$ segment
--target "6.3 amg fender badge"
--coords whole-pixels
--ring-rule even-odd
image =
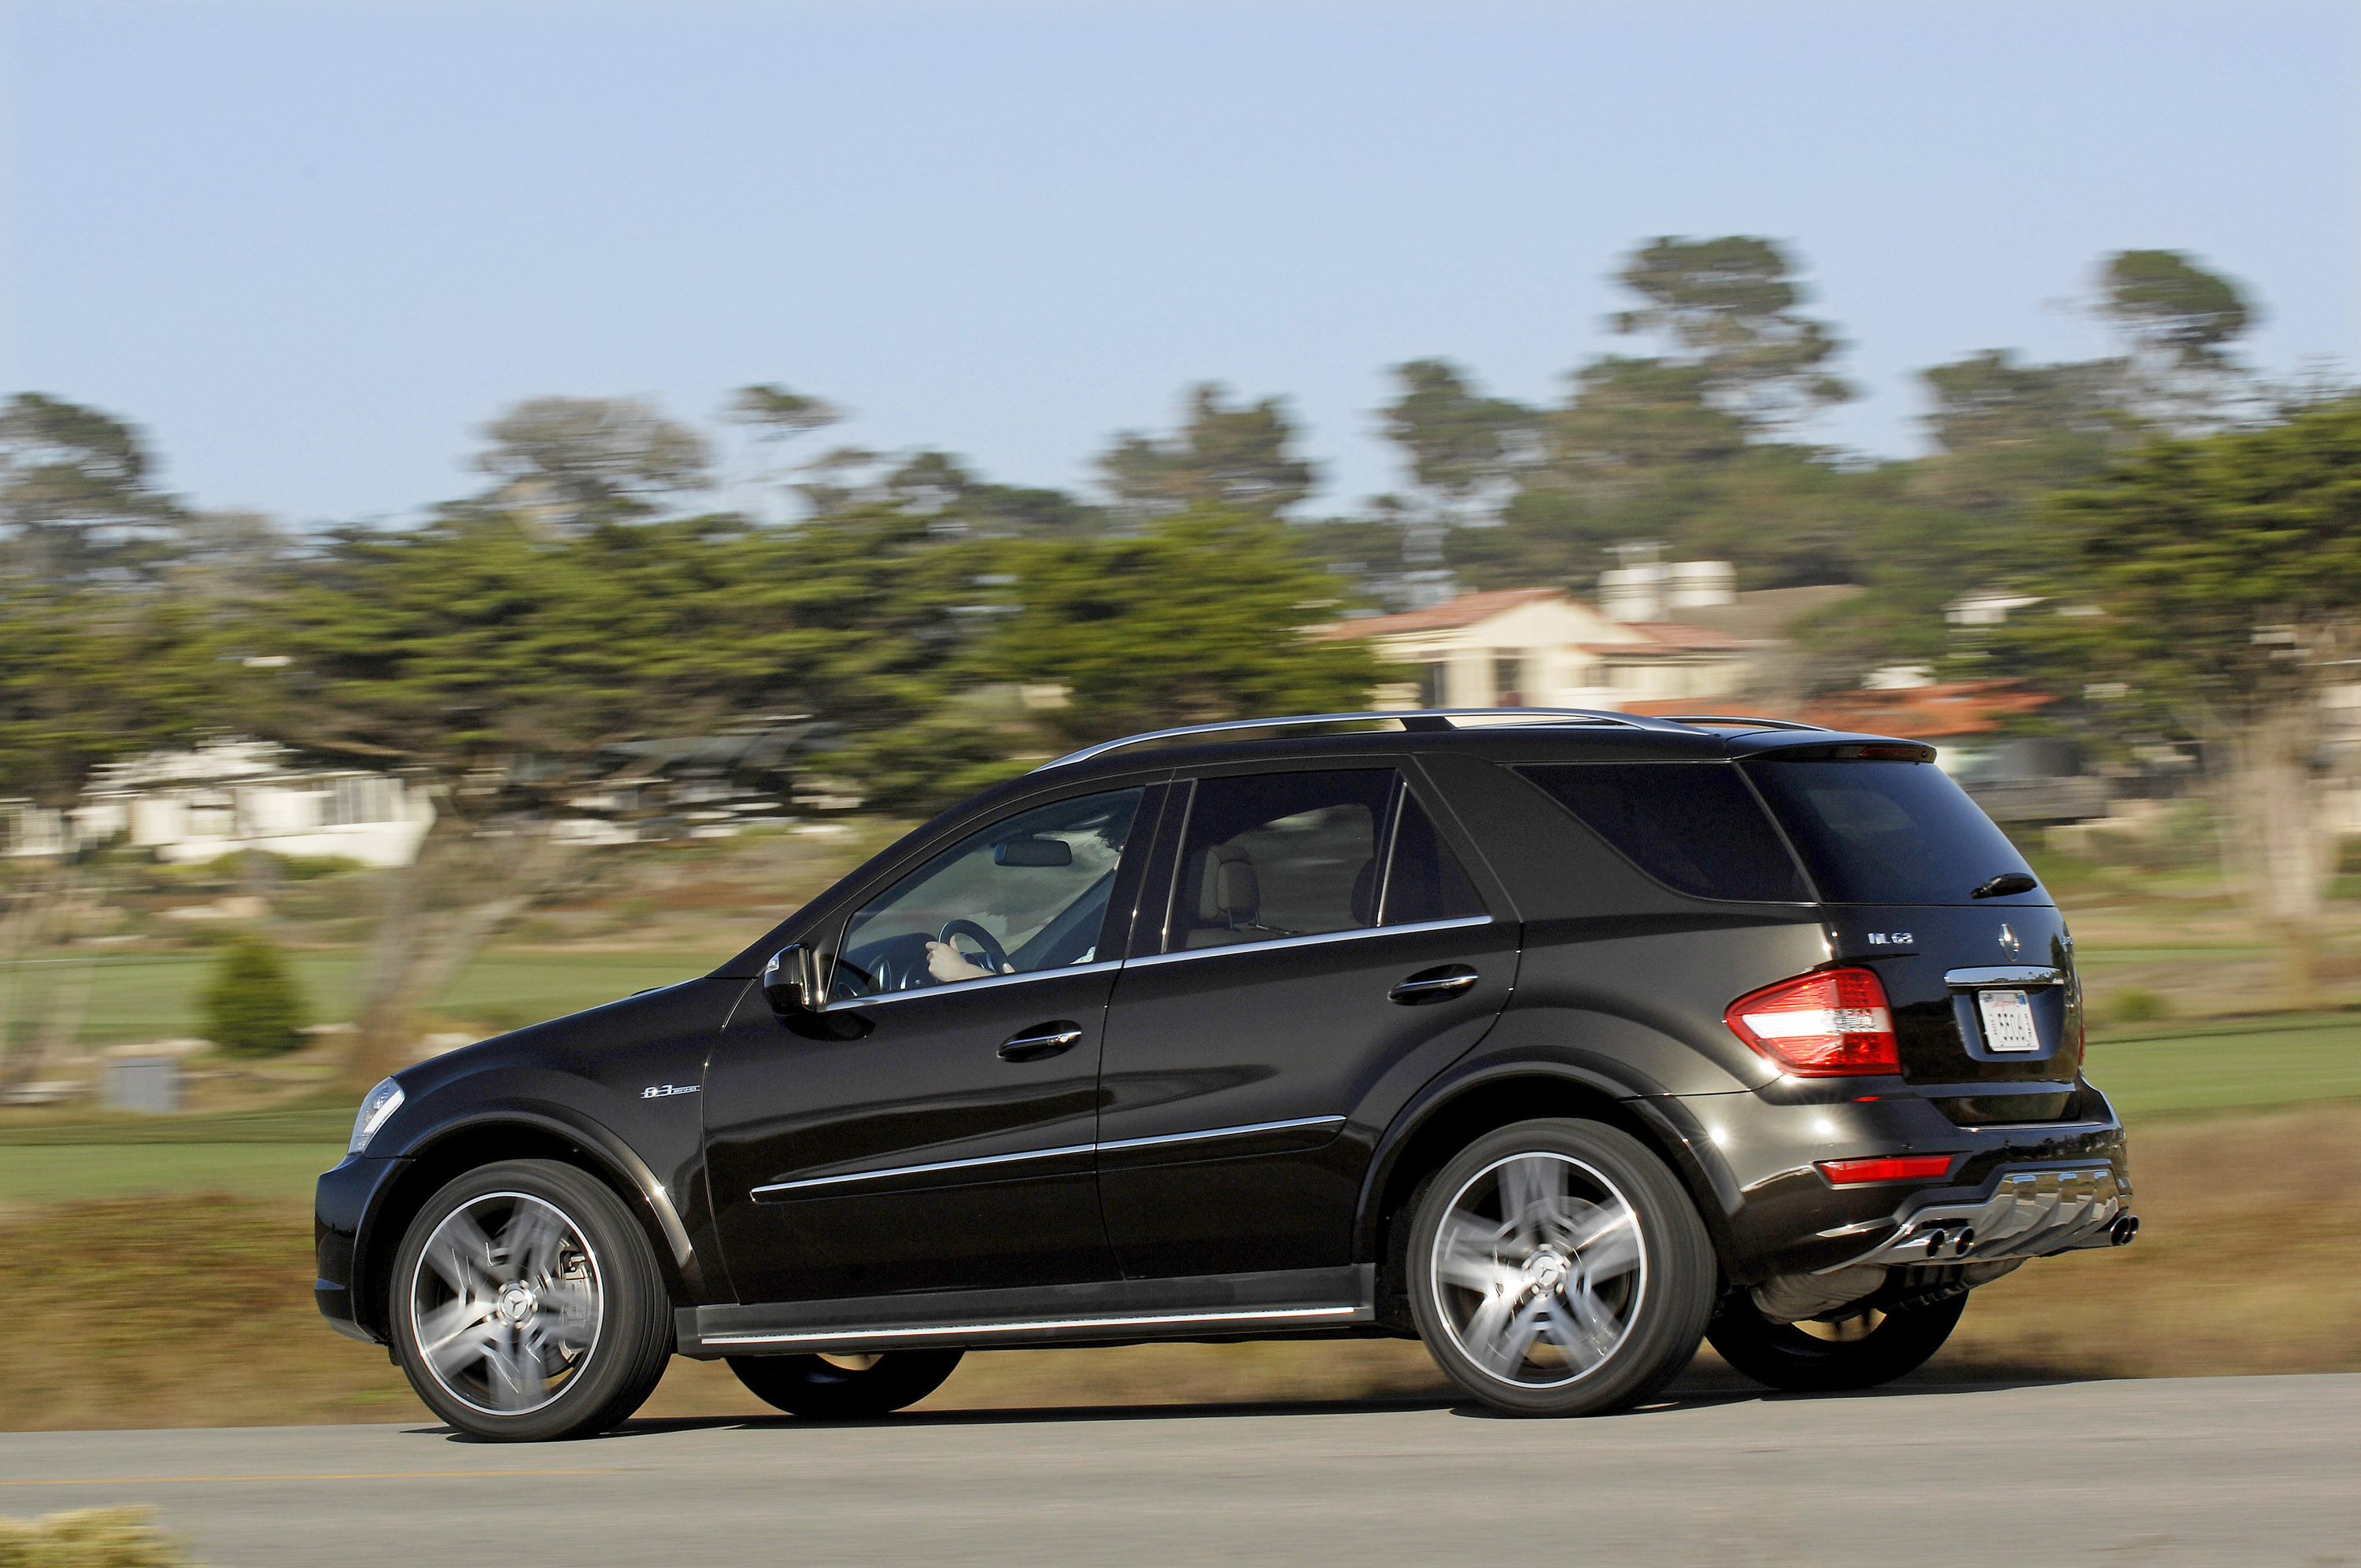
[[[666,1083],[643,1088],[640,1092],[639,1098],[646,1100],[698,1093],[700,1085],[676,1085]]]

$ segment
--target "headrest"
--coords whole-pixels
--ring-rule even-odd
[[[1221,844],[1205,852],[1198,907],[1199,921],[1231,924],[1252,921],[1259,912],[1258,880],[1250,856],[1242,848]]]

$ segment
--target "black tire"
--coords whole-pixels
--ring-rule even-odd
[[[1695,1354],[1714,1299],[1717,1262],[1705,1227],[1682,1184],[1654,1154],[1633,1137],[1599,1123],[1539,1119],[1496,1130],[1470,1145],[1425,1184],[1413,1213],[1407,1254],[1411,1316],[1433,1357],[1458,1387],[1496,1409],[1520,1416],[1574,1416],[1621,1409],[1651,1397],[1682,1372]]]
[[[397,1255],[388,1310],[396,1356],[422,1400],[446,1423],[480,1439],[508,1442],[552,1441],[594,1435],[625,1420],[643,1403],[664,1372],[674,1344],[671,1303],[647,1234],[612,1191],[588,1173],[555,1161],[524,1158],[480,1167],[445,1185],[413,1218]]]
[[[963,1352],[955,1350],[891,1352],[878,1355],[866,1366],[846,1366],[818,1354],[728,1358],[729,1366],[748,1389],[777,1409],[800,1416],[821,1419],[847,1419],[883,1416],[915,1403],[939,1388],[961,1362]]]
[[[1725,1361],[1746,1376],[1781,1390],[1828,1392],[1874,1387],[1917,1369],[1943,1345],[1962,1315],[1968,1298],[1964,1293],[1942,1301],[1886,1314],[1866,1313],[1825,1328],[1851,1337],[1825,1337],[1795,1325],[1766,1320],[1742,1297],[1731,1301],[1708,1326],[1708,1339]]]

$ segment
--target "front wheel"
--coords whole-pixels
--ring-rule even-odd
[[[1430,1179],[1418,1201],[1408,1252],[1411,1311],[1420,1334],[1442,1369],[1460,1388],[1498,1409],[1519,1415],[1581,1415],[1622,1409],[1650,1397],[1680,1373],[1693,1357],[1712,1303],[1717,1264],[1704,1225],[1678,1179],[1650,1149],[1621,1131],[1591,1121],[1547,1120],[1516,1124],[1478,1139]]]
[[[897,1351],[870,1355],[796,1354],[729,1358],[730,1368],[748,1389],[777,1409],[809,1418],[841,1419],[881,1416],[911,1405],[939,1388],[961,1360],[962,1351]]]
[[[478,1168],[445,1185],[413,1218],[397,1257],[390,1315],[396,1355],[420,1398],[450,1426],[492,1441],[544,1441],[597,1434],[627,1418],[647,1398],[664,1370],[673,1344],[670,1302],[646,1234],[609,1188],[577,1168],[548,1160],[520,1159]]]
[[[1735,1300],[1708,1326],[1708,1338],[1721,1357],[1741,1374],[1778,1389],[1806,1392],[1829,1392],[1877,1387],[1918,1368],[1942,1346],[1961,1317],[1968,1299],[1964,1293],[1948,1299],[1893,1312],[1867,1310],[1834,1321],[1785,1323],[1765,1319],[1748,1300]]]

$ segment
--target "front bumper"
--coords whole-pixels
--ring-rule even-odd
[[[1909,1266],[2010,1261],[2046,1256],[2072,1249],[2116,1245],[2115,1226],[2126,1216],[2131,1189],[2110,1164],[2003,1169],[1993,1174],[1977,1196],[1965,1200],[1916,1196],[1905,1201],[1891,1219],[1863,1222],[1827,1235],[1869,1234],[1890,1226],[1891,1234],[1860,1255],[1815,1271],[1823,1275],[1856,1266]]]

